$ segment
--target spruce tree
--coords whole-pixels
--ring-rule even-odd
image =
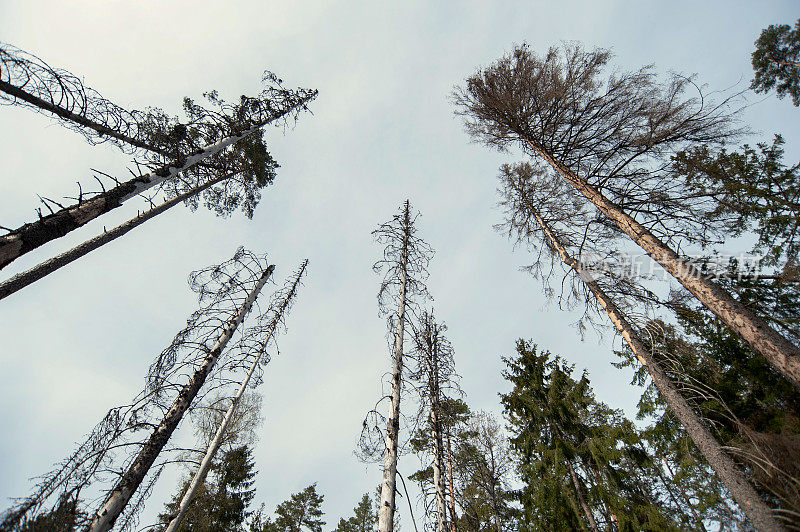
[[[182,532],[237,532],[241,530],[246,518],[249,514],[248,508],[255,494],[253,486],[255,475],[252,449],[248,446],[239,446],[225,452],[212,464],[209,477],[204,485],[199,489],[178,530]],[[189,486],[190,478],[183,483],[182,490],[172,498],[171,502],[166,505],[165,512],[159,515],[160,526],[157,530],[164,531],[178,507],[185,491]]]

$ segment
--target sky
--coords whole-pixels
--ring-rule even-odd
[[[0,38],[84,78],[85,83],[122,107],[140,109],[151,105],[177,114],[182,98],[216,88],[227,99],[257,92],[263,69],[275,72],[290,86],[317,88],[319,96],[293,128],[268,130],[265,138],[281,168],[250,221],[238,213],[226,219],[179,206],[0,303],[0,502],[29,493],[30,479],[67,455],[110,407],[127,402],[141,388],[147,368],[197,306],[185,282],[190,271],[228,259],[239,245],[268,254],[282,280],[306,257],[310,270],[262,385],[264,421],[255,452],[257,500],[270,508],[317,481],[329,530],[380,482],[380,467],[358,462],[353,453],[364,415],[381,395],[381,378],[390,365],[385,323],[375,301],[380,279],[370,268],[382,252],[370,235],[378,223],[388,220],[407,198],[420,213],[419,234],[436,250],[428,283],[437,315],[447,324],[467,402],[474,409],[500,414],[498,394],[507,390],[501,357],[513,354],[516,338],[528,338],[588,371],[598,398],[633,417],[640,390],[630,385],[630,373],[612,367],[614,334],[589,330],[582,340],[574,325],[577,315],[546,301],[539,282],[519,269],[533,258],[492,227],[503,220],[496,191],[498,165],[519,158],[470,142],[448,96],[458,83],[525,41],[538,53],[567,40],[612,50],[619,70],[653,64],[658,71],[692,74],[710,91],[746,90],[752,76],[749,57],[760,30],[770,24],[793,22],[798,15],[797,2],[678,1],[456,2],[237,2],[140,1],[0,2]],[[91,147],[79,135],[28,109],[1,107],[0,112],[0,225],[15,227],[34,219],[38,194],[54,198],[75,193],[75,182],[91,183],[91,168],[124,177],[131,159],[109,144]],[[750,93],[741,120],[753,129],[752,144],[783,132],[789,161],[800,159],[800,112],[788,101]],[[1,273],[7,278],[132,216],[141,205],[133,202],[16,261]],[[142,525],[151,521],[177,486],[175,475],[162,477],[144,512]],[[415,457],[404,457],[398,468],[408,476],[420,465]],[[405,501],[398,502],[404,529],[412,528]]]

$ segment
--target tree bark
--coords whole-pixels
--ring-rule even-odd
[[[263,273],[237,313],[228,323],[201,365],[195,372],[189,381],[181,390],[169,410],[144,444],[140,452],[108,496],[103,506],[93,518],[87,530],[91,532],[106,532],[110,530],[141,483],[190,406],[228,342],[251,308],[260,291],[274,270],[274,266],[269,266]]]
[[[211,180],[149,210],[144,212],[116,227],[80,244],[65,252],[39,264],[0,283],[0,300],[41,279],[105,244],[114,240],[138,226],[213,185],[231,177],[234,174],[228,174]]]
[[[742,510],[757,530],[765,531],[784,530],[783,526],[774,518],[770,509],[759,496],[734,461],[723,451],[722,447],[684,398],[639,337],[637,332],[621,311],[596,281],[581,277],[584,283],[594,295],[634,354],[651,376],[655,385],[672,412],[683,426],[694,443],[728,489]],[[535,216],[551,245],[558,253],[564,263],[580,276],[581,270],[578,261],[569,255],[567,251],[552,232],[540,215],[536,211]]]
[[[600,192],[539,146],[530,141],[526,144],[540,156],[580,193],[590,201],[622,231],[630,237],[652,258],[674,277],[707,308],[736,333],[755,351],[761,354],[773,367],[796,385],[800,386],[800,348],[788,340],[715,283],[696,274],[695,268],[685,262],[670,248],[645,227],[604,196]]]
[[[404,236],[401,275],[401,282],[398,307],[398,316],[394,338],[393,355],[393,365],[391,386],[390,413],[387,423],[383,478],[381,486],[381,499],[379,512],[378,527],[378,532],[392,532],[394,521],[397,465],[399,440],[400,408],[400,400],[402,385],[403,347],[406,304],[406,294],[409,236],[407,232]],[[406,229],[410,224],[410,205],[406,202],[404,217]]]

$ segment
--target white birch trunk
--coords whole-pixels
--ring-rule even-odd
[[[102,508],[97,512],[87,530],[91,532],[108,532],[124,509],[150,469],[204,383],[206,378],[236,330],[250,310],[259,293],[274,270],[274,266],[269,266],[263,273],[237,313],[229,322],[199,368],[188,382],[181,390],[170,409],[153,432],[123,476],[109,495]]]
[[[796,385],[800,386],[800,348],[788,340],[718,285],[698,275],[695,268],[681,259],[676,252],[662,242],[646,228],[605,197],[587,182],[533,143],[528,141],[529,146],[544,159],[567,181],[631,238],[651,257],[676,279],[706,307],[735,332],[754,350],[759,353],[776,369]]]
[[[723,450],[719,443],[686,401],[639,337],[636,331],[615,303],[596,282],[582,277],[583,281],[594,295],[632,351],[648,372],[660,393],[672,412],[684,427],[694,443],[728,489],[741,509],[758,531],[778,531],[785,529],[775,518],[770,509],[759,496],[736,464]],[[553,248],[557,250],[563,262],[579,275],[581,274],[580,266],[576,259],[570,256],[538,213],[534,214]]]

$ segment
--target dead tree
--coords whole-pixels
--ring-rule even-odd
[[[669,241],[709,242],[708,230],[712,228],[696,215],[710,198],[693,195],[669,171],[670,155],[695,143],[720,144],[742,133],[731,128],[732,115],[724,110],[730,100],[711,106],[701,98],[685,98],[684,93],[695,86],[691,79],[674,74],[667,84],[659,85],[651,68],[600,78],[611,54],[600,49],[588,53],[579,46],[565,46],[563,50],[553,48],[543,57],[538,57],[523,45],[493,65],[471,76],[453,96],[469,132],[477,139],[502,150],[516,144],[529,155],[546,163],[567,183],[595,206],[617,230],[627,235],[693,295],[781,373],[800,386],[800,349],[715,283],[697,274],[696,268],[675,252]]]
[[[587,272],[578,260],[569,253],[566,242],[573,248],[580,247],[580,240],[576,242],[567,235],[562,235],[546,220],[544,211],[525,187],[531,184],[524,179],[514,179],[515,173],[507,167],[503,169],[506,203],[512,204],[511,209],[515,216],[509,223],[511,231],[516,232],[521,241],[537,238],[541,239],[551,256],[559,258],[588,291],[585,295],[587,302],[591,299],[606,313],[619,333],[649,374],[662,397],[700,451],[731,493],[743,511],[758,530],[783,530],[781,524],[776,520],[767,504],[762,500],[733,459],[724,452],[723,448],[662,367],[661,361],[656,358],[641,337],[641,332],[608,294],[597,271]],[[567,214],[569,207],[565,207],[566,212],[558,213],[581,226],[580,213]],[[552,200],[558,203],[565,204],[564,197]],[[525,166],[519,166],[522,171],[531,169]]]
[[[378,405],[367,414],[357,450],[363,460],[374,460],[383,455],[383,468],[378,519],[378,532],[391,532],[394,524],[397,462],[402,446],[400,441],[401,419],[400,403],[404,387],[407,383],[403,373],[404,365],[404,342],[411,313],[415,311],[420,301],[430,297],[424,283],[428,276],[427,268],[434,251],[417,235],[416,220],[418,215],[412,213],[408,199],[391,221],[381,224],[372,234],[378,242],[385,245],[383,256],[373,267],[375,272],[384,274],[378,295],[379,307],[382,314],[386,315],[391,342],[392,356],[392,367],[390,375],[390,393],[379,400],[379,404],[385,399],[390,399],[388,420],[377,411]]]
[[[445,447],[445,434],[446,414],[443,410],[442,402],[447,400],[446,394],[461,394],[456,380],[458,377],[455,370],[454,353],[452,346],[444,334],[447,328],[445,324],[437,323],[432,311],[424,311],[414,329],[414,356],[417,368],[410,378],[416,383],[420,401],[420,418],[427,418],[427,445],[423,445],[432,455],[431,463],[433,475],[433,500],[435,509],[426,509],[426,515],[433,516],[436,524],[436,532],[445,532],[448,524],[447,494],[454,491],[451,474],[449,485],[446,478],[445,461],[447,454]]]
[[[270,307],[270,311],[261,318],[262,324],[245,333],[245,338],[239,345],[253,360],[245,377],[240,385],[215,433],[214,437],[208,446],[205,454],[186,491],[179,504],[176,515],[172,518],[165,532],[177,532],[197,490],[204,482],[213,460],[223,440],[229,424],[244,393],[247,388],[256,369],[265,365],[269,359],[266,352],[269,345],[273,342],[275,333],[280,325],[284,323],[287,314],[294,301],[301,279],[309,262],[305,260],[297,271],[287,282],[282,290],[274,294]]]
[[[74,453],[49,473],[38,478],[34,493],[18,502],[4,514],[0,527],[3,532],[16,530],[23,520],[45,508],[50,499],[69,500],[87,494],[105,501],[100,511],[82,506],[79,511],[87,517],[78,524],[94,530],[108,530],[116,523],[122,531],[135,525],[137,514],[165,465],[182,460],[183,450],[169,445],[170,438],[183,417],[194,409],[207,394],[229,388],[242,380],[241,373],[247,366],[239,351],[225,347],[254,303],[259,292],[272,274],[274,266],[268,265],[265,258],[240,248],[228,262],[194,272],[190,277],[190,286],[199,296],[200,307],[189,319],[187,325],[151,365],[144,390],[129,404],[111,409]],[[256,330],[249,336],[255,338]]]
[[[222,175],[171,199],[153,208],[139,214],[135,217],[76,246],[67,251],[45,261],[0,283],[0,299],[3,299],[65,266],[94,250],[122,236],[147,221],[208,188],[232,176]]]
[[[148,140],[148,123],[153,119],[145,112],[129,111],[107,100],[94,90],[85,86],[80,78],[64,70],[51,67],[41,59],[9,44],[0,43],[0,104],[11,105],[21,105],[58,117],[63,125],[80,133],[92,144],[110,141],[125,151],[138,148],[164,154],[168,151]]]
[[[205,108],[186,98],[184,107],[192,125],[188,127],[164,118],[162,129],[172,129],[170,135],[179,137],[176,149],[165,157],[159,153],[146,155],[143,164],[151,170],[124,182],[117,181],[115,186],[84,198],[81,192],[75,204],[66,207],[54,202],[45,202],[51,213],[0,236],[0,269],[22,255],[54,239],[61,237],[105,213],[122,205],[126,200],[153,190],[161,192],[168,199],[194,190],[196,194],[188,196],[185,202],[194,209],[198,203],[199,187],[223,174],[232,173],[239,178],[220,181],[219,186],[203,189],[204,202],[219,215],[227,215],[240,206],[250,218],[260,197],[260,189],[273,181],[277,165],[267,151],[260,133],[267,124],[296,118],[317,95],[317,91],[301,89],[294,91],[283,88],[281,80],[267,72],[264,77],[266,88],[255,98],[242,96],[238,104],[226,104],[214,92],[206,94],[213,108]],[[62,208],[53,211],[49,203],[54,203]]]

